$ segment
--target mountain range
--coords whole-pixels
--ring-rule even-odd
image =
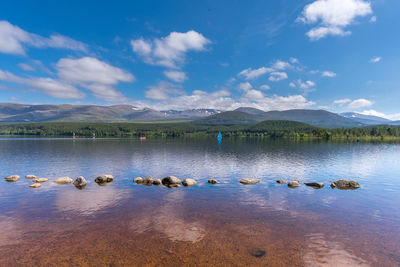
[[[186,120],[196,124],[211,125],[232,125],[236,124],[245,125],[255,124],[267,120],[287,120],[305,123],[316,126],[329,128],[354,127],[358,127],[383,124],[400,125],[400,121],[391,121],[381,117],[365,115],[353,112],[337,114],[323,110],[315,110],[297,109],[282,111],[269,111],[265,112],[256,108],[246,107],[241,107],[232,111],[224,111],[212,109],[195,109],[179,111],[177,110],[167,110],[159,111],[148,108],[140,108],[130,105],[97,106],[95,105],[37,105],[6,103],[0,103],[0,123],[7,123],[38,122],[100,122],[157,121]]]

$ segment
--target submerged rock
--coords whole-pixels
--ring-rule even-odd
[[[267,252],[263,249],[254,249],[250,251],[250,254],[254,257],[259,258],[263,257],[266,253]]]
[[[169,187],[179,187],[181,182],[181,180],[174,176],[167,176],[162,179],[162,184]]]
[[[39,183],[35,183],[28,186],[32,188],[37,188],[41,187],[41,184]]]
[[[25,178],[28,179],[35,179],[36,177],[37,176],[33,175],[29,174],[31,175],[26,175]]]
[[[139,177],[137,177],[133,179],[134,182],[138,184],[141,184],[143,182],[143,178]]]
[[[324,187],[324,183],[314,182],[304,182],[305,185],[316,189],[319,189]]]
[[[98,184],[108,184],[112,182],[113,182],[114,178],[112,175],[102,175],[98,176],[95,180],[95,182]]]
[[[331,183],[331,187],[333,188],[344,189],[356,189],[360,188],[360,186],[358,182],[353,180],[347,180],[341,179],[337,181]]]
[[[142,182],[143,184],[148,185],[152,185],[153,183],[152,176],[148,176],[144,178]]]
[[[161,179],[155,179],[157,180],[153,180],[152,184],[153,182],[153,185],[161,185],[162,182]]]
[[[280,179],[275,181],[279,184],[286,184],[287,182],[287,181],[283,179]]]
[[[19,180],[20,178],[20,176],[18,175],[10,175],[6,177],[5,176],[5,180],[8,182],[15,182]]]
[[[246,184],[255,184],[260,182],[260,180],[255,178],[244,178],[240,180],[240,183],[248,185]]]
[[[297,178],[296,180],[293,180],[288,183],[288,187],[295,188],[300,186],[300,182]]]
[[[187,178],[189,179],[184,179],[182,182],[183,185],[187,187],[193,186],[194,185],[198,183],[193,179]]]
[[[78,176],[80,177],[77,177],[75,181],[73,183],[77,188],[81,189],[86,186],[87,182],[85,178],[82,176]]]
[[[209,178],[208,183],[213,184],[217,184],[218,182],[218,181],[214,179],[210,179]]]
[[[73,179],[69,177],[61,177],[57,179],[56,178],[55,183],[60,184],[68,184],[73,183]]]
[[[32,179],[32,182],[37,183],[43,183],[48,181],[50,179],[46,178],[35,178],[37,179]]]

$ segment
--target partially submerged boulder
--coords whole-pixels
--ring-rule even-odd
[[[167,176],[162,179],[162,184],[169,187],[179,187],[181,182],[181,180],[174,176]]]
[[[300,182],[299,179],[294,179],[296,180],[293,180],[288,183],[288,187],[293,188],[299,187],[300,186]]]
[[[156,179],[154,180],[153,180],[152,184],[155,185],[161,185],[162,182],[161,179]]]
[[[244,178],[240,180],[240,183],[248,185],[246,184],[255,184],[260,182],[260,180],[255,178]]]
[[[41,187],[41,184],[39,183],[35,183],[28,186],[32,188],[37,188]]]
[[[46,178],[36,178],[31,180],[33,181],[31,182],[38,183],[43,183],[48,181],[50,179]]]
[[[210,179],[209,178],[208,183],[213,184],[217,184],[218,182],[218,181],[214,179]]]
[[[148,176],[144,178],[142,182],[144,185],[152,185],[153,183],[152,176]]]
[[[73,181],[74,186],[75,186],[80,189],[81,189],[86,186],[87,182],[86,180],[83,176],[79,176],[79,178],[78,176],[74,182]]]
[[[20,178],[20,176],[18,175],[10,175],[6,177],[5,176],[5,180],[8,182],[15,182],[19,180]]]
[[[287,181],[283,179],[279,179],[275,181],[279,184],[286,184],[287,182]]]
[[[305,185],[311,187],[315,189],[319,189],[324,187],[324,183],[316,182],[304,182]]]
[[[133,179],[134,182],[138,184],[141,184],[143,182],[143,178],[139,177],[137,177]]]
[[[187,178],[189,179],[184,179],[182,182],[183,185],[187,187],[193,186],[194,185],[198,183],[193,179]]]
[[[357,181],[353,180],[349,180],[341,179],[336,181],[335,181],[331,183],[331,188],[336,188],[344,190],[349,189],[356,189],[360,188],[360,184]]]
[[[35,175],[29,174],[30,175],[26,175],[25,178],[28,179],[34,179],[37,177]]]
[[[96,178],[95,181],[98,184],[107,184],[113,182],[114,178],[112,175],[111,175],[103,174],[105,175],[101,175]]]
[[[56,178],[55,183],[60,184],[68,184],[73,183],[73,179],[69,177],[61,177],[57,179]]]

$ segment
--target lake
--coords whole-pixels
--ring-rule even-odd
[[[2,177],[13,174],[21,175],[20,181],[13,183],[0,179],[0,266],[160,266],[266,266],[400,266],[400,145],[383,143],[299,142],[280,140],[240,139],[224,139],[220,145],[216,139],[150,139],[143,141],[132,139],[59,139],[2,137],[0,141],[0,170]],[[173,175],[179,178],[193,178],[198,182],[196,186],[174,188],[139,185],[132,182],[136,176],[158,178]],[[288,180],[300,178],[302,182],[313,181],[326,183],[323,189],[314,189],[303,185],[295,189],[274,182],[282,178]],[[57,177],[68,176],[74,179],[82,175],[88,180],[87,186],[82,191],[71,185],[58,185],[53,182]],[[355,190],[330,189],[330,182],[341,178],[358,180],[362,188]],[[24,178],[27,173],[51,179],[39,188],[28,188],[32,181]],[[100,174],[113,174],[114,182],[103,187],[93,181]],[[246,177],[260,178],[262,182],[252,185],[239,184],[239,180]],[[209,178],[219,180],[218,184],[207,184]]]

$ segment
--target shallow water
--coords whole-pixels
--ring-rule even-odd
[[[400,144],[372,144],[272,141],[252,139],[223,140],[222,145],[213,139],[178,139],[141,141],[130,139],[48,139],[0,138],[0,175],[20,174],[21,179],[13,184],[0,179],[0,266],[141,266],[146,265],[189,266],[261,266],[400,266]],[[193,187],[168,188],[161,186],[136,185],[132,181],[134,177],[148,175],[158,178],[174,175],[180,178],[194,178],[199,183]],[[274,183],[279,178],[324,182],[324,189],[314,189],[303,185],[295,189]],[[71,185],[58,185],[50,181],[62,176],[76,177],[82,175],[88,180],[88,184],[82,191]],[[356,190],[339,190],[329,188],[329,182],[340,178],[357,179],[363,188]],[[27,186],[33,182],[23,177],[27,174],[50,178],[41,188],[33,189]],[[93,179],[102,173],[115,175],[114,182],[106,186],[98,186]],[[255,177],[261,179],[260,184],[244,186],[238,182],[243,177]],[[209,178],[216,178],[221,183],[214,185],[206,183]]]

